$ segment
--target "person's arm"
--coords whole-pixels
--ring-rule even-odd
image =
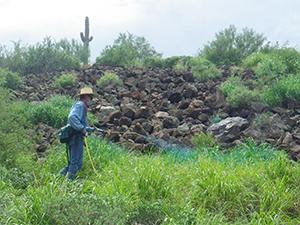
[[[81,117],[82,119],[85,108],[84,110],[84,105],[79,102],[73,106],[71,111],[68,117],[68,121],[71,127],[77,131],[79,131],[85,133],[85,128],[84,124],[81,123]]]

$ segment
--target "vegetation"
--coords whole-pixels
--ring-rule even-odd
[[[143,65],[146,59],[154,57],[159,57],[162,55],[155,51],[155,50],[148,42],[144,37],[135,36],[129,33],[120,33],[118,38],[114,41],[113,45],[107,46],[101,53],[99,57],[97,57],[96,62],[101,65],[120,66],[126,67],[141,66]]]
[[[67,124],[67,118],[69,111],[71,107],[74,102],[70,97],[62,96],[54,96],[50,98],[50,99],[39,104],[32,104],[29,110],[29,120],[33,124],[43,123],[58,129]],[[92,124],[96,122],[96,119],[94,115],[88,114],[88,118],[90,123]]]
[[[105,72],[97,81],[97,85],[101,87],[104,87],[108,85],[119,86],[120,86],[124,83],[122,81],[118,76],[118,75],[112,72]]]
[[[193,136],[193,141],[192,139],[193,144],[199,148],[207,148],[217,146],[217,142],[213,135],[204,133],[204,131]]]
[[[80,62],[85,56],[84,48],[77,42],[73,40],[70,42],[65,39],[58,42],[56,42],[47,36],[41,43],[27,46],[23,45],[19,42],[14,43],[14,48],[10,50],[4,46],[0,47],[0,67],[8,68],[10,71],[17,72],[23,75],[31,73],[40,73],[72,69],[76,69],[80,67]]]
[[[295,103],[300,101],[300,76],[299,74],[297,75],[292,75],[282,78],[264,91],[263,94],[263,100],[267,103],[272,106],[282,105],[286,105],[286,106],[290,103]]]
[[[206,59],[201,57],[194,57],[196,58],[192,58],[190,62],[191,70],[195,79],[202,81],[204,81],[206,80],[220,77],[222,75],[220,71],[217,69],[215,65]]]
[[[6,69],[2,68],[0,68],[0,86],[10,89],[15,90],[20,87],[20,86],[23,82],[22,79],[18,73],[15,73]]]
[[[258,52],[263,49],[264,49],[265,45],[266,38],[261,34],[257,33],[251,29],[245,28],[239,34],[235,26],[231,25],[231,26],[216,34],[215,40],[214,40],[206,45],[204,47],[201,51],[200,54],[219,66],[224,65],[236,65],[241,63],[245,58],[253,53]]]
[[[92,156],[100,173],[99,177],[94,174],[86,156],[84,167],[77,180],[71,183],[56,176],[57,172],[63,165],[65,159],[63,147],[53,151],[44,163],[31,162],[34,166],[27,174],[34,174],[34,180],[28,179],[28,184],[25,188],[16,185],[17,181],[11,178],[2,165],[1,182],[1,200],[0,223],[7,221],[18,224],[71,224],[75,223],[86,224],[184,224],[273,224],[299,224],[300,209],[299,200],[299,184],[300,169],[299,165],[291,163],[282,153],[278,153],[266,145],[257,146],[250,142],[238,147],[228,154],[220,152],[217,148],[211,149],[199,148],[197,157],[181,161],[176,161],[172,154],[166,153],[162,155],[136,155],[125,152],[121,149],[102,140],[90,137],[89,144],[92,151]]]
[[[259,100],[259,95],[255,90],[251,90],[249,89],[244,85],[239,77],[235,77],[233,76],[224,82],[220,87],[221,90],[230,104],[235,107],[240,107],[247,106],[252,102],[258,100]]]
[[[56,87],[60,87],[63,88],[69,86],[73,86],[75,84],[76,78],[74,74],[68,73],[66,74],[62,74],[55,79],[54,83]]]
[[[10,96],[8,91],[0,87],[0,108],[1,106],[0,117],[1,122],[0,131],[0,165],[5,167],[8,171],[12,168],[18,168],[22,171],[19,165],[28,160],[33,152],[33,144],[31,139],[27,138],[28,133],[26,129],[30,128],[30,124],[26,118],[28,117],[23,114],[28,111],[24,109],[27,103],[23,102],[13,102],[9,98]],[[0,176],[1,177],[2,173],[1,171]]]
[[[87,54],[86,47],[74,41],[61,40],[58,43],[47,37],[43,42],[28,47],[16,42],[13,50],[0,46],[0,208],[0,224],[165,224],[292,224],[300,224],[300,164],[288,159],[286,154],[266,144],[256,145],[253,140],[246,139],[243,143],[231,149],[223,151],[213,136],[202,132],[195,135],[192,140],[195,147],[191,149],[183,146],[164,148],[157,152],[144,154],[128,151],[101,138],[92,135],[88,137],[88,144],[94,163],[99,174],[94,172],[85,152],[83,167],[75,181],[71,182],[59,176],[58,172],[66,162],[65,146],[54,143],[43,159],[37,157],[35,150],[35,134],[34,130],[39,123],[46,124],[57,129],[65,125],[73,100],[66,96],[51,96],[45,102],[33,103],[15,100],[12,94],[23,84],[22,74],[49,72],[79,68],[81,62],[87,63]],[[265,45],[265,38],[249,29],[245,29],[239,34],[235,27],[231,26],[216,35],[216,39],[204,47],[199,57],[176,57],[162,58],[144,38],[135,36],[129,33],[121,34],[112,46],[107,46],[97,59],[97,64],[129,67],[137,66],[173,69],[178,72],[192,71],[195,80],[204,81],[220,77],[221,73],[219,69],[221,65],[236,65],[230,68],[231,76],[219,87],[232,107],[246,107],[254,101],[262,101],[272,106],[286,106],[300,102],[300,53],[293,48]],[[109,85],[122,86],[122,80],[115,73],[105,72],[97,82],[99,88]],[[74,85],[75,79],[74,74],[62,74],[53,81],[55,86],[61,88]],[[271,121],[269,113],[262,113],[253,120],[255,126],[266,127]],[[218,123],[223,116],[217,114],[209,118],[209,123]],[[88,114],[90,124],[96,123],[97,119],[94,115]],[[85,34],[83,38],[90,40],[89,34]]]

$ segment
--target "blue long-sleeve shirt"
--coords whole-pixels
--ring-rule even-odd
[[[88,125],[87,120],[87,113],[85,103],[81,101],[77,101],[72,107],[70,112],[68,116],[68,125],[69,123],[71,127],[77,131],[82,132],[86,131],[88,132],[92,130],[94,128],[90,128]]]

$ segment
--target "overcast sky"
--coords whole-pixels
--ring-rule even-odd
[[[212,39],[215,33],[234,23],[239,29],[246,26],[254,29],[258,32],[263,33],[272,41],[278,41],[282,43],[288,41],[290,45],[300,47],[300,0],[294,0],[79,0],[0,0],[0,44],[8,44],[12,41],[21,40],[25,43],[33,43],[41,40],[47,35],[57,39],[66,37],[80,40],[79,32],[84,30],[84,16],[90,16],[90,33],[95,37],[91,43],[92,57],[98,55],[105,46],[111,44],[120,32],[129,32],[146,37],[155,48],[165,56],[176,55],[194,55],[203,44]]]

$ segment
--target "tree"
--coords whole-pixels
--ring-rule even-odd
[[[236,28],[233,24],[231,26],[216,34],[215,40],[205,45],[200,54],[216,64],[220,66],[221,65],[237,64],[241,63],[243,59],[255,52],[260,51],[264,46],[266,39],[262,34],[257,34],[254,30],[247,28],[243,28],[242,32],[238,33]]]
[[[136,36],[130,33],[120,33],[118,38],[114,41],[113,45],[106,46],[104,50],[101,53],[99,57],[97,57],[96,62],[103,65],[120,66],[128,67],[133,66],[139,66],[143,65],[146,59],[153,57],[161,57],[161,54],[157,53],[147,40],[143,37]]]

